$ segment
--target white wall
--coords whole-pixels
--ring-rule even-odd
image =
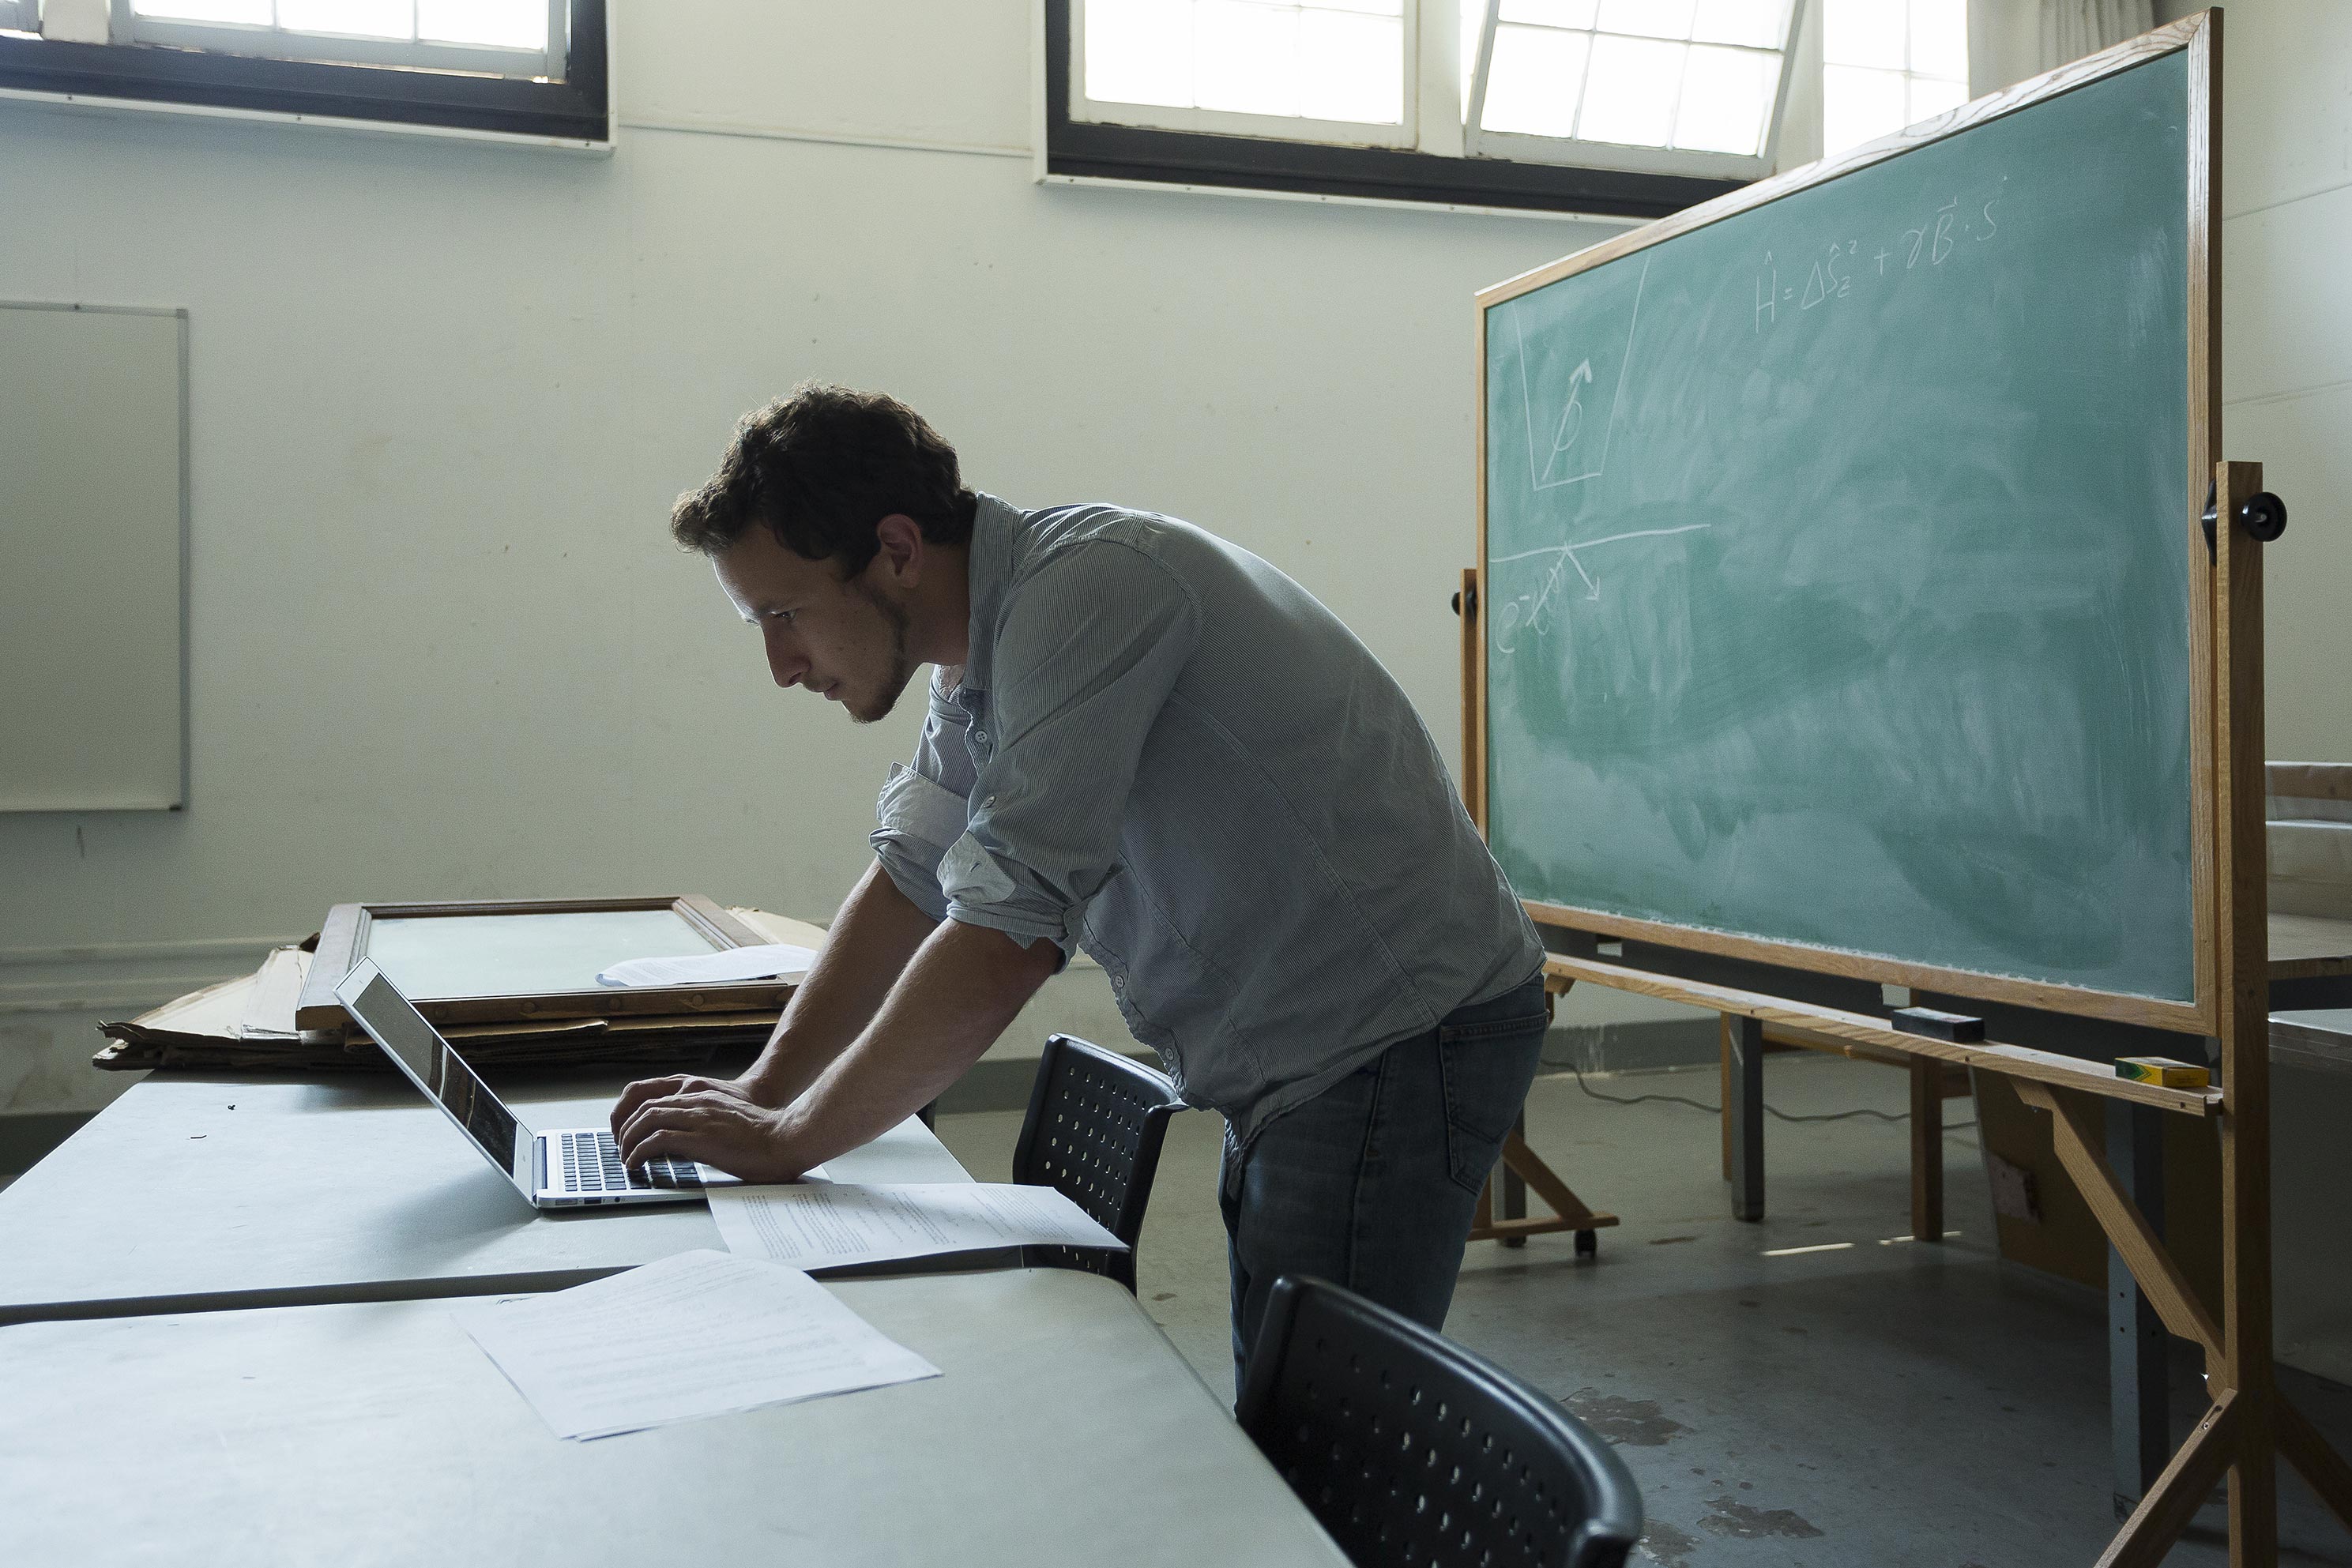
[[[0,817],[0,1004],[50,1008],[0,1022],[0,1109],[97,1102],[81,1003],[125,1010],[199,943],[218,956],[310,932],[334,901],[691,891],[822,919],[865,862],[876,786],[910,745],[920,705],[868,729],[768,683],[754,634],[731,618],[702,563],[668,545],[667,507],[710,470],[739,413],[810,376],[891,389],[960,445],[971,481],[1023,504],[1109,497],[1189,517],[1265,555],[1307,584],[1368,640],[1450,746],[1458,720],[1453,584],[1472,556],[1472,291],[1611,233],[1594,225],[1033,184],[1027,155],[1031,45],[1027,0],[698,4],[619,6],[620,150],[611,161],[287,128],[0,108],[0,289],[16,298],[184,306],[192,311],[192,795],[184,814]],[[812,141],[800,133],[983,150]],[[61,948],[108,948],[65,968]]]
[[[1471,555],[1472,291],[1607,233],[1594,225],[1032,184],[1027,0],[672,0],[618,7],[623,146],[610,162],[306,130],[0,110],[0,293],[192,309],[192,802],[184,814],[0,817],[0,1111],[98,1103],[85,1009],[119,1013],[310,929],[336,900],[688,891],[823,918],[863,863],[874,785],[911,740],[911,712],[864,731],[769,687],[752,638],[662,530],[669,499],[709,472],[738,413],[810,375],[891,389],[961,447],[972,481],[1024,503],[1110,497],[1186,515],[1266,555],[1320,594],[1370,643],[1449,744],[1458,720],[1451,581]],[[2326,0],[2244,0],[2229,10],[2225,301],[2228,450],[2264,461],[2294,520],[2271,561],[2271,754],[2352,761],[2352,547],[2340,498],[2352,482],[2352,298],[2337,279],[2352,237],[2352,9]],[[1665,1015],[1587,988],[1571,1004],[1582,1022]]]

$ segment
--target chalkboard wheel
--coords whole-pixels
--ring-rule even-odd
[[[2240,520],[2253,538],[2265,542],[2275,540],[2282,536],[2287,522],[2287,513],[2283,502],[2275,494],[2265,491],[2257,493],[2243,503],[2240,510]]]
[[[1596,1230],[1585,1229],[1574,1232],[1574,1243],[1575,1254],[1580,1257],[1597,1257],[1598,1239]]]
[[[1527,1239],[1523,1236],[1507,1236],[1498,1239],[1500,1246],[1509,1249],[1518,1249],[1525,1247]]]

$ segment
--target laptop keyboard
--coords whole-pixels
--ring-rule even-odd
[[[559,1134],[562,1190],[567,1193],[597,1194],[677,1188],[699,1188],[703,1186],[696,1162],[661,1158],[649,1161],[638,1171],[624,1167],[614,1140],[609,1130],[593,1133],[569,1133]]]

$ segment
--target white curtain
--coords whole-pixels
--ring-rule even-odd
[[[2150,30],[2155,26],[2152,0],[2041,0],[2040,69],[2049,70]]]

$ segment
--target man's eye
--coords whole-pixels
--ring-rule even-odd
[[[793,623],[798,612],[791,610],[779,610],[768,612],[768,619],[781,622],[788,625]]]

